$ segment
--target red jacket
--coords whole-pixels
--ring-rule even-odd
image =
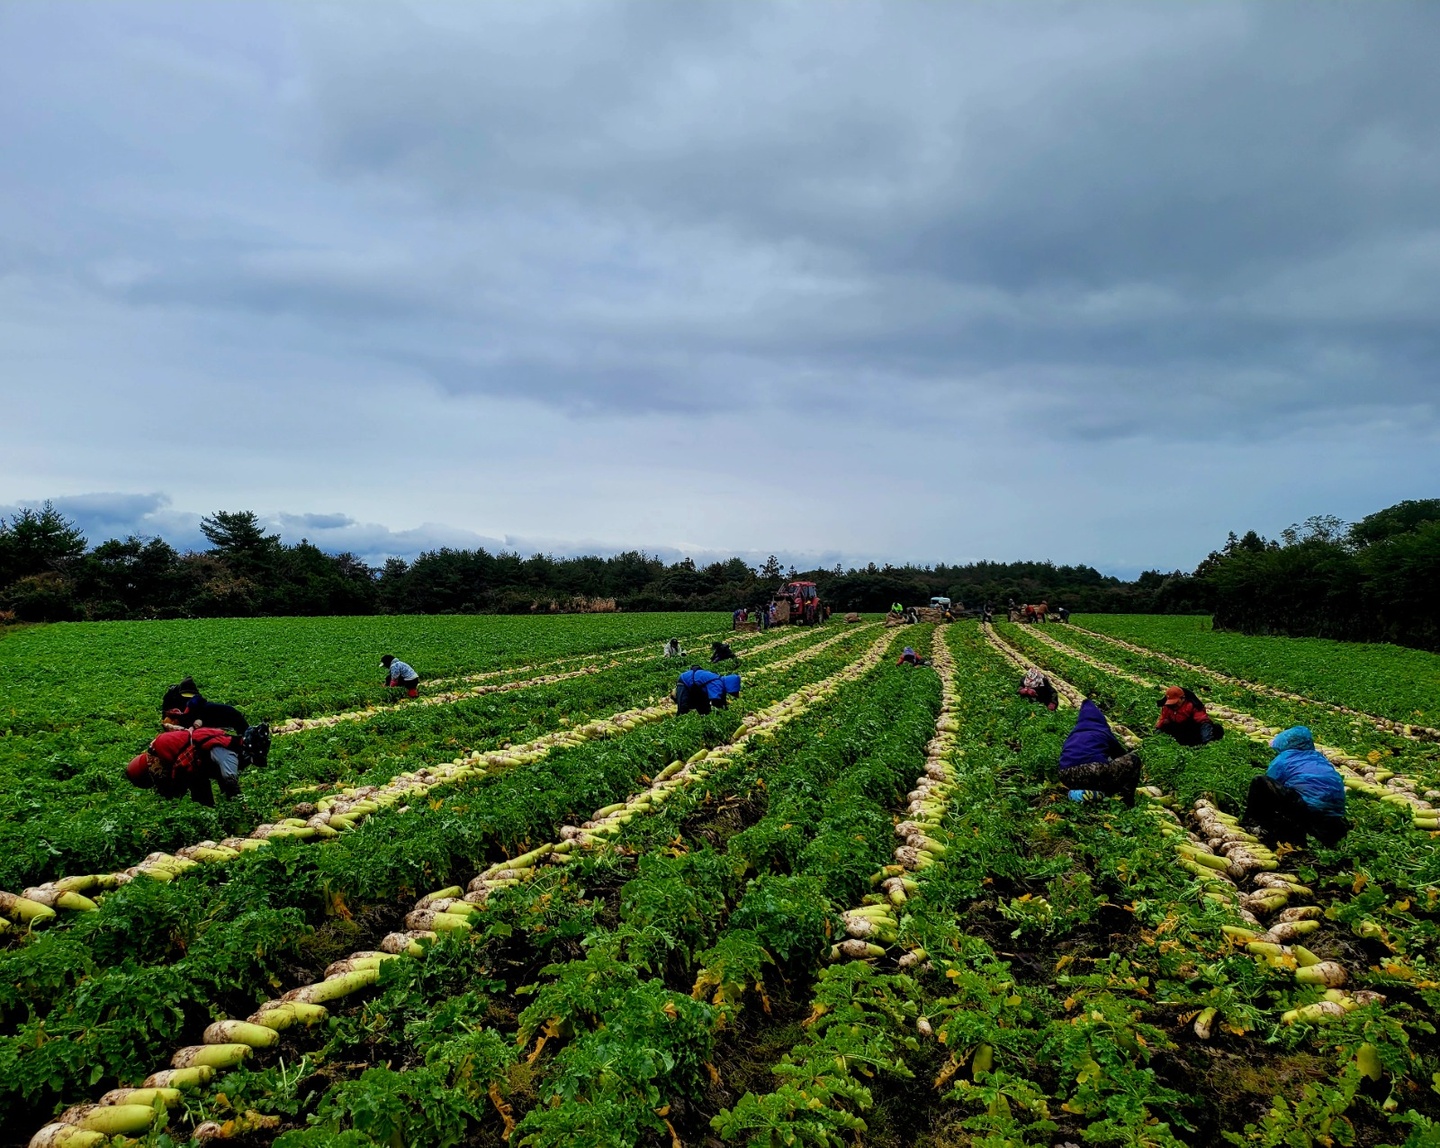
[[[1197,723],[1210,721],[1209,716],[1202,706],[1198,706],[1185,699],[1179,705],[1162,707],[1155,728],[1160,731],[1168,725],[1181,725],[1192,722]]]
[[[152,740],[147,750],[149,761],[149,772],[158,791],[166,795],[180,793],[190,788],[196,769],[195,750],[206,751],[214,747],[231,748],[235,739],[229,731],[212,728],[202,727],[192,730],[176,730],[163,733]]]

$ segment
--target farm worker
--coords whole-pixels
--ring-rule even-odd
[[[731,697],[738,697],[740,692],[740,675],[733,674],[718,675],[715,681],[707,683],[706,688],[712,707],[717,708],[726,708]]]
[[[664,656],[668,658],[681,656],[683,651],[677,638],[673,638],[668,641],[664,647]]]
[[[187,676],[179,683],[167,689],[162,700],[162,721],[173,714],[182,713],[192,699],[200,697],[200,691],[192,677]]]
[[[1204,745],[1223,737],[1223,728],[1213,721],[1205,710],[1203,702],[1192,691],[1176,686],[1170,686],[1159,703],[1160,714],[1155,727],[1157,732],[1168,734],[1182,745],[1193,746]]]
[[[1062,748],[1059,761],[1060,782],[1069,789],[1071,800],[1084,801],[1088,792],[1120,797],[1128,806],[1133,806],[1135,790],[1140,780],[1141,765],[1137,751],[1127,751],[1114,734],[1100,709],[1092,700],[1086,699],[1081,705],[1076,721]]]
[[[711,664],[728,660],[738,660],[728,644],[720,641],[716,641],[712,643],[712,653],[710,659]]]
[[[724,697],[724,688],[719,675],[695,665],[678,676],[674,697],[679,715],[694,712],[708,715],[716,692]]]
[[[903,615],[904,611],[903,605],[899,601],[892,603],[890,610],[890,614],[897,616]]]
[[[154,788],[162,798],[175,798],[188,791],[193,799],[206,806],[214,806],[212,779],[218,780],[222,794],[227,797],[239,796],[239,739],[222,729],[200,728],[168,731],[153,739],[145,752],[136,756],[127,767],[127,778],[140,788]]]
[[[203,696],[191,678],[187,677],[178,685],[167,690],[162,705],[162,724],[168,729],[191,728],[198,725],[208,728],[230,729],[241,736],[249,726],[246,716],[235,707],[210,701]]]
[[[1312,732],[1306,727],[1298,726],[1280,732],[1269,744],[1279,752],[1263,776],[1254,777],[1249,790],[1244,822],[1258,827],[1263,837],[1303,846],[1307,834],[1313,835],[1325,845],[1334,846],[1349,831],[1350,823],[1345,819],[1346,793],[1342,778],[1333,764],[1315,748]]]
[[[769,607],[765,605],[757,606],[755,613],[762,631],[765,631],[769,629],[771,618],[771,611]]]
[[[767,627],[775,625],[777,611],[775,603],[771,602],[766,609],[767,617]]]
[[[386,653],[380,660],[380,664],[387,669],[386,687],[391,688],[404,688],[410,698],[418,697],[419,676],[413,668],[406,663]]]
[[[1045,675],[1037,668],[1033,667],[1026,672],[1018,691],[1019,695],[1041,703],[1050,711],[1054,711],[1058,704],[1058,694]]]
[[[1070,613],[1066,607],[1057,607],[1057,613],[1059,618],[1062,623],[1068,623],[1068,620]]]
[[[920,657],[912,647],[907,646],[903,649],[902,654],[897,661],[897,666],[903,665],[914,666],[925,666],[930,664],[924,657]]]

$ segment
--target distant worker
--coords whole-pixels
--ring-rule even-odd
[[[930,664],[927,660],[917,654],[913,647],[906,646],[896,664],[898,666],[902,665],[915,666],[926,666]]]
[[[711,664],[723,661],[738,660],[731,648],[727,643],[720,641],[714,641],[712,644],[712,651],[710,659]]]
[[[1205,709],[1204,704],[1193,691],[1172,685],[1159,702],[1160,714],[1155,726],[1156,731],[1172,736],[1180,744],[1188,746],[1201,746],[1220,739],[1223,735],[1223,728],[1211,719]]]
[[[1067,608],[1063,607],[1057,607],[1057,614],[1061,623],[1068,623],[1070,613]]]
[[[899,601],[892,603],[890,610],[891,616],[900,617],[904,615],[904,607]]]
[[[663,648],[664,656],[668,658],[682,656],[683,652],[680,642],[677,638],[672,638],[667,642]]]
[[[1133,806],[1141,772],[1138,751],[1128,751],[1115,736],[1102,712],[1092,700],[1086,699],[1080,706],[1075,725],[1063,745],[1059,761],[1059,775],[1072,800],[1082,801],[1094,793],[1120,797],[1127,806]]]
[[[986,624],[993,623],[993,611],[990,603],[987,601],[983,603],[981,610],[981,618],[982,624]]]
[[[1312,732],[1306,727],[1298,726],[1283,731],[1270,741],[1270,748],[1280,751],[1263,775],[1255,777],[1250,785],[1243,823],[1257,827],[1263,841],[1304,846],[1307,835],[1313,835],[1324,845],[1333,847],[1347,834],[1351,826],[1346,819],[1346,792],[1342,777],[1334,765],[1315,748]]]
[[[919,620],[918,609],[915,607],[909,607],[904,612],[904,621],[908,624],[916,624]]]
[[[380,664],[387,670],[386,687],[406,690],[408,698],[417,698],[420,681],[418,673],[409,665],[387,653],[380,660]]]
[[[1019,695],[1038,702],[1051,711],[1057,710],[1058,696],[1057,692],[1044,673],[1037,668],[1032,667],[1026,673],[1018,690]]]
[[[770,628],[771,612],[769,608],[763,604],[757,607],[755,612],[761,631],[766,631]]]
[[[169,799],[189,793],[192,799],[205,806],[214,806],[212,781],[218,781],[222,794],[228,798],[240,796],[239,781],[241,740],[223,729],[199,728],[166,731],[153,739],[145,751],[133,758],[127,767],[126,774],[132,784],[142,788],[154,788],[161,797]]]

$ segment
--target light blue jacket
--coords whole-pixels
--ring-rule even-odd
[[[1270,742],[1271,748],[1281,751],[1267,769],[1267,776],[1278,783],[1298,792],[1307,805],[1318,812],[1343,816],[1346,808],[1346,792],[1341,776],[1332,763],[1315,748],[1312,732],[1306,727],[1296,726],[1281,732]]]

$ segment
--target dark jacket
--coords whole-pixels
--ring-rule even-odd
[[[1116,738],[1102,712],[1093,701],[1086,699],[1081,706],[1074,726],[1063,745],[1059,761],[1059,767],[1061,771],[1081,765],[1104,762],[1124,755],[1126,750],[1122,743]]]
[[[184,724],[191,725],[198,719],[203,727],[230,730],[242,736],[249,725],[244,715],[235,707],[219,703],[214,703],[198,696],[184,710]]]

